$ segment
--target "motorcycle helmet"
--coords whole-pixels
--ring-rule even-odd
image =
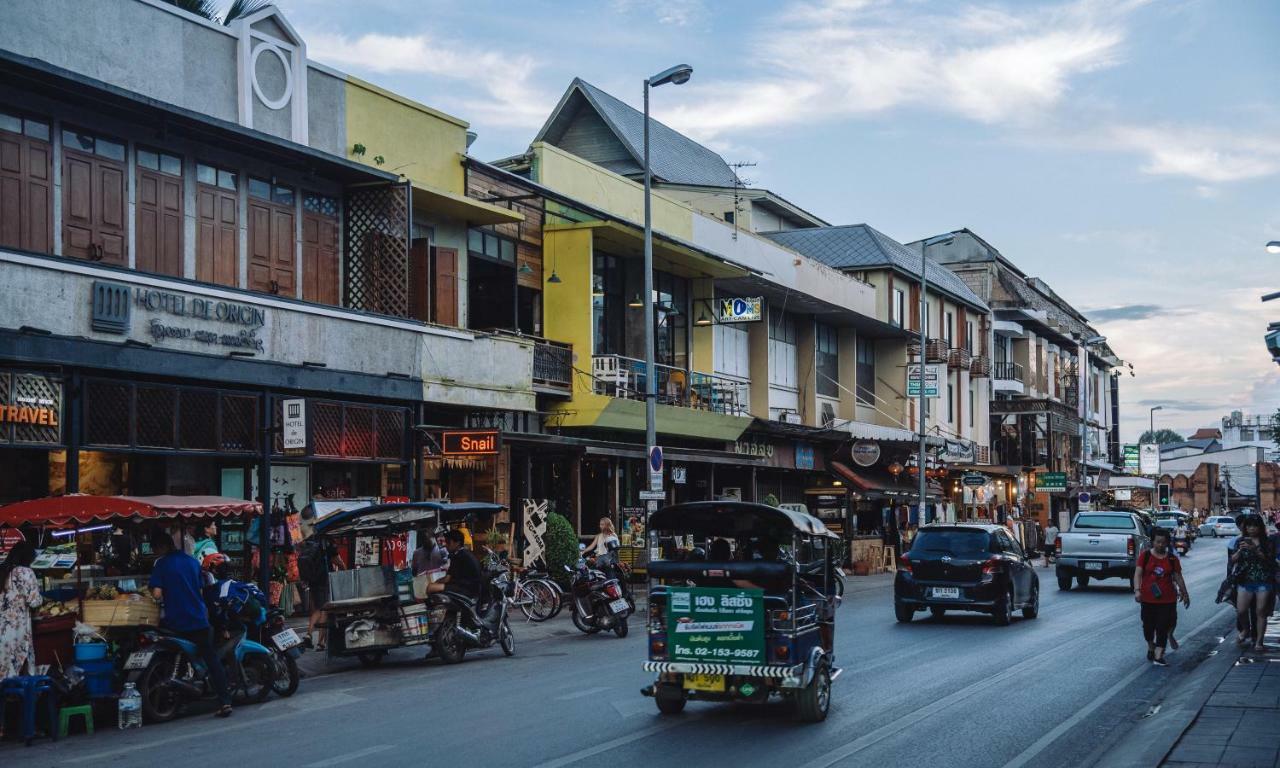
[[[230,559],[225,555],[221,553],[213,552],[204,557],[201,564],[202,570],[211,574],[217,579],[221,580],[226,578],[230,563]]]

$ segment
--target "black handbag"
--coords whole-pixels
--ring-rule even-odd
[[[1236,601],[1235,597],[1236,587],[1234,576],[1227,576],[1220,584],[1215,601],[1215,603],[1221,603],[1229,601],[1234,605]]]

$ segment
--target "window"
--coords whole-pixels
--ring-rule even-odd
[[[238,176],[236,172],[223,169],[202,163],[197,165],[197,182],[211,186],[215,186],[232,192],[238,189]]]
[[[975,341],[975,323],[971,320],[966,320],[965,349],[972,355],[975,351],[976,346]]]
[[[468,310],[467,327],[477,329],[515,329],[517,325],[517,306],[519,301],[515,263],[515,242],[492,231],[471,228],[468,232],[468,269],[467,282]]]
[[[947,422],[953,422],[955,419],[954,409],[955,405],[954,386],[948,381],[947,388]]]
[[[250,197],[286,206],[293,206],[295,198],[295,191],[290,187],[274,184],[264,179],[250,177],[249,184],[249,193]]]
[[[237,287],[239,281],[239,218],[238,174],[233,171],[198,162],[197,169],[196,207],[196,278],[201,281]]]
[[[718,323],[713,326],[714,363],[714,373],[742,379],[750,379],[749,363],[749,333],[745,324],[725,323]]]
[[[10,247],[47,253],[52,253],[53,233],[53,182],[52,147],[49,142],[50,126],[48,122],[21,116],[13,112],[0,111],[0,247]]]
[[[795,390],[798,386],[796,330],[795,318],[780,311],[770,309],[769,315],[769,385]]]
[[[103,157],[107,159],[123,162],[125,158],[125,147],[124,143],[68,129],[63,131],[63,141],[64,147]]]
[[[893,289],[891,309],[891,323],[898,327],[904,327],[905,305],[905,292],[901,289]]]
[[[138,167],[174,176],[182,176],[182,162],[180,157],[162,152],[139,148],[136,154],[136,160]]]
[[[859,402],[870,404],[875,404],[875,348],[873,340],[859,336],[856,345],[856,395]]]
[[[46,121],[18,116],[10,113],[0,112],[0,131],[5,131],[48,142],[50,138],[50,124]]]
[[[483,230],[473,229],[468,231],[468,250],[470,255],[503,262],[509,264],[514,264],[516,248],[513,240],[499,236],[495,233]]]
[[[816,329],[817,393],[822,396],[839,398],[839,367],[838,330],[833,327],[818,323]]]
[[[593,307],[594,339],[594,354],[601,355],[611,354],[618,355],[624,354],[624,311],[628,300],[624,296],[624,277],[618,257],[598,252],[594,258],[592,303]]]
[[[687,322],[689,308],[688,303],[688,280],[656,269],[654,273],[655,303],[655,362],[681,369],[688,369],[688,345]]]
[[[969,398],[968,425],[971,429],[974,425],[974,415],[976,404],[976,398],[974,389],[971,387],[968,392]]]
[[[735,211],[726,211],[723,216],[723,220],[728,223],[735,223]]]
[[[955,320],[953,311],[948,310],[944,312],[944,326],[942,330],[944,340],[948,348],[954,347],[954,336]]]

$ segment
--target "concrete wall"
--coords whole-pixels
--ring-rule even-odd
[[[411,179],[457,194],[465,194],[465,177],[461,161],[466,149],[467,123],[348,75],[346,86],[346,140],[343,155],[362,163],[403,174]],[[351,150],[358,143],[367,147],[364,155],[356,157]],[[385,160],[379,167],[374,160],[380,156]]]

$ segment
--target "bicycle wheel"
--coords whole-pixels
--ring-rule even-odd
[[[536,580],[526,582],[520,586],[517,596],[517,603],[523,612],[530,621],[541,622],[550,618],[554,613],[559,599],[557,594],[543,581]]]

